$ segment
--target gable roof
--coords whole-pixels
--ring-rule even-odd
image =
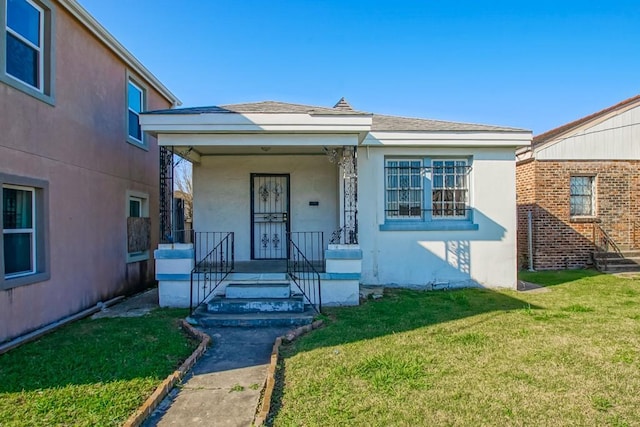
[[[143,114],[169,114],[173,115],[208,114],[249,114],[253,113],[268,114],[299,114],[322,115],[359,115],[372,117],[371,131],[390,132],[430,132],[434,131],[447,132],[476,132],[480,131],[497,132],[528,132],[528,130],[508,127],[436,120],[384,115],[354,110],[345,99],[341,98],[334,108],[270,101],[222,105],[216,106],[182,108],[152,111]]]
[[[640,103],[640,95],[636,95],[636,96],[629,98],[614,105],[579,119],[550,130],[534,137],[532,146],[536,146],[542,144],[561,135],[576,129],[592,121],[602,117],[608,114],[636,103]]]
[[[83,25],[101,42],[108,48],[129,67],[134,71],[149,84],[174,106],[178,106],[182,104],[180,100],[154,75],[131,53],[92,16],[79,4],[77,0],[58,0],[56,1]]]

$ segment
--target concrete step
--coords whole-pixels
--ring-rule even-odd
[[[601,271],[609,273],[630,272],[640,272],[640,265],[634,264],[626,264],[612,265],[608,264],[605,270],[603,265]]]
[[[287,312],[300,313],[304,311],[304,303],[302,297],[278,298],[258,298],[254,299],[238,298],[225,298],[215,297],[208,302],[208,312],[213,313],[249,313],[272,312]]]
[[[249,284],[241,283],[231,283],[226,287],[225,296],[232,299],[239,298],[246,299],[269,298],[290,298],[290,284],[287,282],[281,282],[279,283],[253,283]]]
[[[624,250],[619,253],[615,252],[595,252],[594,255],[595,258],[640,258],[640,250]]]
[[[316,313],[310,306],[306,306],[304,312],[298,313],[269,312],[253,313],[211,313],[207,312],[205,307],[199,307],[191,317],[196,323],[205,327],[261,327],[300,326],[312,323]]]

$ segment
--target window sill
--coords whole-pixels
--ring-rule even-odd
[[[55,100],[52,95],[48,95],[24,83],[19,80],[12,77],[6,74],[2,74],[0,71],[0,81],[15,89],[43,102],[52,106],[55,106]]]
[[[574,217],[570,217],[570,222],[573,223],[597,223],[601,222],[599,218],[596,216],[572,216]]]
[[[138,262],[145,261],[149,260],[149,252],[148,250],[143,252],[137,253],[128,253],[127,256],[127,263],[133,263]]]
[[[50,272],[45,272],[43,273],[38,273],[22,276],[11,278],[5,278],[3,279],[0,275],[0,290],[8,290],[10,289],[33,284],[45,281],[50,279]]]
[[[130,144],[136,147],[146,151],[149,151],[149,149],[146,143],[144,142],[139,141],[129,136],[128,135],[126,141]]]
[[[479,225],[468,221],[431,221],[427,222],[388,222],[379,226],[379,231],[474,231],[479,229]]]

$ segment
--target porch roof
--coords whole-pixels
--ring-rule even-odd
[[[431,146],[439,145],[456,146],[528,146],[531,141],[531,131],[511,127],[385,115],[354,110],[343,97],[333,108],[271,101],[150,111],[141,115],[142,130],[159,136],[159,145],[186,146],[201,150],[216,150],[220,147],[280,146],[325,147],[363,144],[369,146],[383,145],[412,146],[420,145]],[[261,134],[258,139],[254,134]]]

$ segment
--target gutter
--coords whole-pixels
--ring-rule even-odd
[[[0,346],[0,355],[1,355],[21,345],[35,340],[50,332],[51,332],[71,322],[87,317],[112,305],[124,299],[124,296],[119,296],[105,302],[99,302],[94,306],[75,314],[59,320],[27,334],[21,336],[1,345]]]

